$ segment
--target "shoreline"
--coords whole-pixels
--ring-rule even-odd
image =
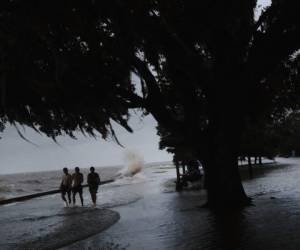
[[[74,207],[76,208],[67,208],[68,211],[63,215],[65,218],[77,216],[66,223],[66,219],[57,230],[53,232],[49,233],[42,237],[39,237],[36,239],[19,244],[15,249],[56,249],[64,247],[89,238],[104,231],[110,227],[117,222],[120,218],[120,214],[115,211],[107,209],[101,209]]]

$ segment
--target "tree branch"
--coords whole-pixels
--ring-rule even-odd
[[[150,112],[159,123],[161,125],[171,130],[179,131],[179,123],[172,115],[169,110],[167,110],[165,102],[157,82],[154,76],[148,68],[147,63],[136,57],[134,57],[133,62],[134,67],[138,75],[144,80],[147,87],[148,93],[145,102],[145,106],[146,110]]]

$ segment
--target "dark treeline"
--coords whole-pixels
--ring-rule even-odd
[[[207,182],[208,206],[217,207],[225,204],[236,206],[248,204],[249,200],[243,189],[238,171],[238,156],[265,156],[291,149],[291,134],[295,133],[296,125],[288,121],[299,109],[299,67],[300,29],[299,0],[273,0],[271,6],[265,9],[258,20],[253,19],[257,1],[188,1],[158,0],[65,1],[3,0],[0,7],[0,91],[1,105],[0,114],[2,130],[7,123],[27,125],[53,138],[65,133],[72,136],[75,130],[94,136],[97,131],[105,138],[110,135],[116,138],[111,124],[113,120],[131,131],[127,123],[131,109],[140,109],[146,114],[151,113],[158,122],[158,133],[161,138],[160,146],[173,153],[176,160],[187,156],[202,161]],[[131,81],[134,73],[140,80],[138,86]]]

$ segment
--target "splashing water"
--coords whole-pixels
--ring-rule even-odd
[[[138,153],[131,151],[127,151],[126,150],[124,160],[125,158],[125,164],[124,168],[119,171],[116,175],[116,178],[131,177],[135,176],[142,171],[142,170],[144,163],[143,157],[138,154]]]

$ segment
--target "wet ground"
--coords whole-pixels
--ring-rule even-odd
[[[254,169],[254,179],[247,179],[247,168],[241,169],[246,191],[254,200],[253,205],[246,208],[242,211],[229,214],[216,214],[200,206],[205,203],[205,191],[187,191],[179,193],[174,192],[174,183],[175,169],[171,166],[160,166],[148,167],[134,177],[125,177],[102,187],[98,195],[99,205],[96,209],[91,209],[88,194],[85,192],[86,208],[63,208],[59,196],[53,196],[42,200],[38,199],[12,206],[0,207],[0,249],[10,249],[14,247],[21,249],[32,246],[36,249],[54,249],[64,245],[63,250],[76,249],[169,249],[253,249],[257,250],[274,249],[300,249],[300,159],[278,159],[278,163],[274,165],[270,164]]]
[[[92,209],[90,196],[86,189],[84,191],[84,199],[85,207],[78,206],[65,208],[59,194],[56,195],[46,196],[26,201],[0,206],[0,249],[56,249],[60,247],[65,246],[79,240],[85,239],[104,230],[119,220],[120,216],[116,211],[109,210],[108,208],[132,202],[138,199],[138,196],[131,195],[124,199],[113,190],[109,188],[101,206]],[[59,184],[60,180],[61,171],[54,171],[52,172],[43,172],[31,174],[20,174],[1,176],[2,183],[9,185],[13,183],[17,186],[27,187],[27,192],[34,192],[37,181],[45,189],[48,187],[56,188]],[[100,168],[100,171],[102,180],[111,179],[120,168]],[[7,193],[11,196],[20,194],[12,189]],[[77,196],[77,205],[80,199]],[[15,182],[9,182],[13,178]]]
[[[216,214],[200,206],[204,203],[205,192],[184,192],[180,193],[170,192],[170,188],[165,187],[166,180],[170,179],[172,170],[162,169],[153,169],[147,173],[149,181],[135,185],[141,194],[143,192],[143,198],[131,204],[113,209],[120,213],[121,219],[107,230],[86,240],[80,241],[62,249],[74,249],[226,249],[230,250],[237,249],[281,249],[300,249],[300,159],[279,159],[277,165],[268,165],[256,168],[254,172],[256,178],[251,180],[246,178],[247,174],[246,170],[242,170],[244,178],[244,185],[248,194],[254,198],[253,205],[246,208],[242,211],[224,215]],[[156,172],[160,172],[160,177],[155,179]]]

